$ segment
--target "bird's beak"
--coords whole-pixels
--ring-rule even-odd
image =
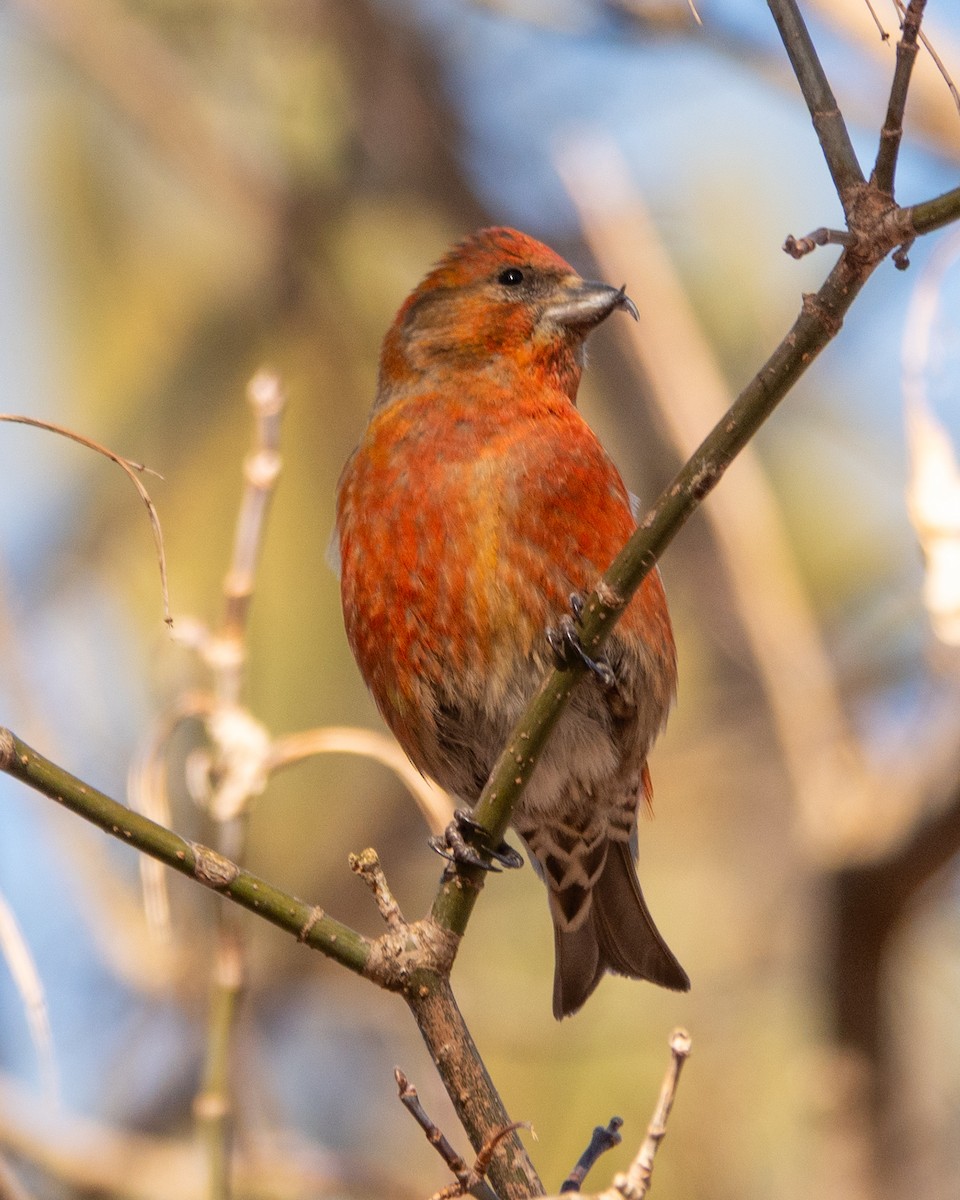
[[[618,289],[603,283],[584,281],[575,277],[568,283],[564,283],[555,297],[547,302],[542,315],[547,321],[576,332],[587,333],[618,308],[627,311],[635,320],[640,320],[636,304],[626,295],[625,285]]]

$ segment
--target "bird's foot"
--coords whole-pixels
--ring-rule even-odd
[[[569,667],[575,663],[580,663],[592,673],[605,688],[614,688],[617,682],[615,674],[607,661],[602,658],[593,658],[587,654],[582,644],[577,627],[583,612],[584,598],[579,592],[570,595],[570,606],[572,615],[564,613],[556,626],[548,627],[546,631],[547,640],[553,652],[556,664],[560,669]]]
[[[498,872],[502,867],[513,869],[521,867],[524,861],[521,855],[504,841],[496,847],[489,847],[487,831],[464,809],[456,809],[454,818],[442,834],[429,838],[429,844],[438,854],[452,862],[470,865],[492,872]],[[479,843],[479,848],[469,843]]]

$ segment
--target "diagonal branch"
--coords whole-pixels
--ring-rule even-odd
[[[468,1030],[448,982],[459,940],[429,918],[411,925],[397,923],[378,939],[370,940],[322,911],[268,883],[210,848],[185,839],[95,789],[43,757],[8,730],[0,729],[0,769],[98,826],[102,830],[255,913],[354,972],[405,997],[472,1145],[479,1153],[495,1131],[504,1131],[487,1172],[500,1200],[515,1200],[544,1194],[542,1186]]]
[[[896,165],[903,132],[903,119],[910,80],[917,55],[921,22],[926,0],[911,0],[904,17],[901,37],[897,45],[896,64],[885,120],[881,132],[877,158],[871,181],[884,193],[893,196]]]
[[[875,266],[897,241],[896,233],[888,233],[887,245],[876,247],[873,262],[844,252],[818,293],[805,296],[800,314],[782,342],[660,497],[586,602],[580,634],[585,649],[594,656],[611,632],[621,612],[680,528],[722,477],[726,469],[826,345],[839,331],[843,318]],[[516,799],[522,792],[585,667],[579,664],[554,671],[546,678],[514,730],[472,814],[496,843],[503,838]],[[482,870],[460,864],[454,881],[445,878],[432,907],[432,917],[443,927],[461,936],[484,881]]]
[[[240,867],[210,848],[183,838],[95,789],[42,756],[8,730],[0,728],[0,769],[94,824],[111,835],[259,915],[358,974],[366,972],[376,944],[330,916]]]
[[[768,4],[806,102],[832,178],[846,216],[850,215],[858,188],[866,182],[837,102],[819,59],[796,0],[768,0]]]

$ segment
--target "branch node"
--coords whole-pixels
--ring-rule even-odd
[[[297,940],[302,943],[306,943],[314,927],[325,918],[325,912],[321,907],[315,905],[311,909],[307,919],[301,927],[297,935]]]
[[[240,872],[238,865],[212,849],[199,843],[191,843],[195,856],[194,873],[199,882],[208,887],[219,890],[228,886],[235,881]]]
[[[621,610],[625,605],[625,598],[617,591],[605,580],[601,579],[595,588],[595,592],[602,605],[608,610],[617,611]]]
[[[461,940],[460,936],[443,927],[430,917],[408,924],[401,919],[397,925],[373,941],[363,973],[388,990],[401,991],[411,997],[420,988],[421,999],[425,997],[421,989],[434,977],[448,978]]]
[[[7,771],[16,759],[16,749],[13,735],[9,729],[5,728],[0,728],[0,770]]]
[[[910,265],[909,252],[915,240],[915,237],[910,237],[900,244],[893,253],[892,259],[896,269],[903,271],[908,269]]]

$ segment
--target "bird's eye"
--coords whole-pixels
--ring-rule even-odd
[[[524,278],[524,273],[518,268],[513,267],[503,270],[498,277],[498,282],[503,285],[510,286],[516,286],[523,282]]]

